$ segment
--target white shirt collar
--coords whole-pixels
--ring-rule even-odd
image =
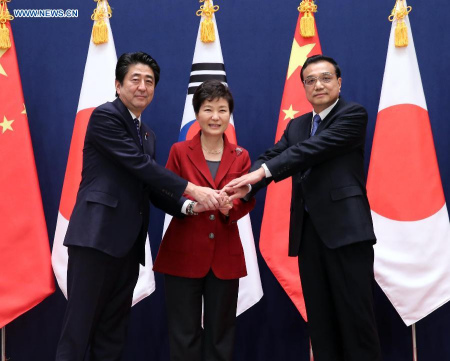
[[[325,109],[321,112],[320,111],[319,115],[321,119],[321,120],[325,119],[325,118],[331,111],[336,105],[339,100],[339,98],[338,98],[335,103]],[[316,114],[317,114],[313,109],[313,119]]]
[[[136,116],[136,115],[127,108],[133,120],[137,118],[139,122],[139,128],[141,125],[141,116],[137,117]]]

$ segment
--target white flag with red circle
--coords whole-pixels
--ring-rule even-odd
[[[409,46],[400,48],[394,46],[395,22],[393,23],[390,38],[370,163],[367,187],[377,241],[375,248],[375,278],[407,326],[413,324],[450,300],[450,227],[448,213],[441,182],[430,123],[408,16],[405,20],[408,30]]]

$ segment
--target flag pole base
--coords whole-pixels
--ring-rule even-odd
[[[412,324],[412,336],[413,354],[413,361],[418,361],[417,353],[417,349],[416,332],[416,323]]]
[[[5,327],[4,327],[2,328],[1,329],[1,361],[6,361],[6,354],[5,347],[6,349],[5,334]]]

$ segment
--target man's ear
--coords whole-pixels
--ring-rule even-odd
[[[115,87],[118,97],[120,94],[120,85],[121,85],[119,81],[117,80],[115,80]]]
[[[338,78],[339,90],[341,90],[342,80],[342,78]]]

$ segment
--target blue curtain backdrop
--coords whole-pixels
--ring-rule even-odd
[[[51,244],[53,239],[66,164],[92,26],[90,17],[95,5],[94,1],[58,0],[14,0],[9,4],[10,12],[14,9],[79,9],[78,18],[17,18],[12,24],[48,230]],[[274,1],[270,0],[215,0],[220,9],[216,14],[229,84],[235,97],[235,121],[239,144],[249,150],[252,160],[273,144],[282,94],[298,12],[299,0]],[[117,53],[142,50],[156,58],[163,69],[153,102],[144,113],[143,120],[152,127],[157,135],[157,160],[165,165],[170,147],[177,140],[199,22],[195,14],[200,4],[194,0],[128,1],[111,0],[113,15],[111,22]],[[367,169],[381,88],[391,24],[387,19],[395,0],[359,1],[318,0],[317,25],[324,54],[334,57],[341,66],[343,82],[342,94],[347,99],[359,102],[367,108],[369,115],[366,149],[366,165]],[[409,0],[413,8],[410,18],[446,199],[450,199],[450,120],[450,36],[449,25],[450,3],[444,0],[427,1]],[[261,301],[238,318],[235,360],[308,361],[308,337],[306,324],[258,254],[265,295]],[[55,294],[7,326],[7,355],[13,361],[48,361],[54,358],[66,302],[58,288]],[[168,360],[168,346],[163,281],[161,275],[156,275],[157,288],[153,294],[133,308],[129,334],[124,360]],[[411,329],[406,327],[381,290],[376,286],[376,313],[385,361],[412,361]],[[446,304],[417,324],[418,357],[420,361],[450,360],[450,304]],[[164,215],[155,208],[151,214],[150,235],[154,257],[160,242]],[[251,215],[256,244],[258,242],[265,195],[262,191],[257,198],[258,203]]]

